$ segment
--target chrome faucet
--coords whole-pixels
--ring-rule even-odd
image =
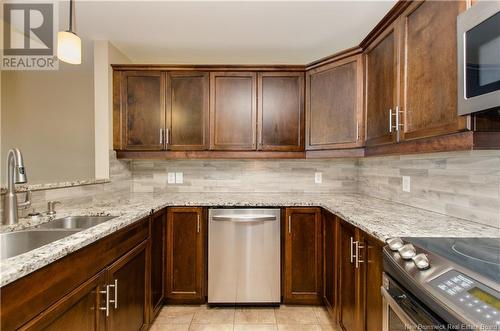
[[[28,208],[31,204],[31,192],[27,190],[25,202],[19,203],[17,202],[17,198],[15,184],[27,183],[27,178],[22,155],[19,149],[14,148],[9,150],[7,158],[7,191],[4,196],[2,224],[9,225],[16,224],[18,221],[18,208]]]

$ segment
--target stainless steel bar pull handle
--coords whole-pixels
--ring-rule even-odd
[[[350,263],[353,263],[354,262],[353,249],[353,243],[354,245],[353,237],[350,237]]]
[[[118,281],[116,278],[113,285],[108,285],[109,287],[114,289],[114,298],[113,300],[109,300],[109,302],[114,303],[114,309],[118,309]]]
[[[198,213],[197,218],[197,233],[201,232],[200,231],[200,216]]]
[[[105,307],[99,307],[100,310],[104,310],[106,314],[106,317],[110,316],[109,315],[109,298],[110,300],[109,291],[109,285],[106,285],[106,289],[103,291],[99,291],[99,293],[107,295],[106,296],[105,301]]]
[[[165,133],[166,137],[166,143],[167,145],[170,144],[170,131],[168,127],[166,130],[166,135]]]
[[[401,123],[400,116],[400,115],[402,112],[399,107],[400,106],[396,106],[395,110],[396,112],[396,130],[399,131],[402,126],[403,128],[403,123]]]
[[[291,234],[291,214],[288,218],[288,233]]]
[[[356,268],[359,268],[360,264],[364,262],[364,260],[361,260],[360,257],[360,249],[364,248],[363,244],[358,241],[355,242],[356,250],[356,255],[355,264]]]
[[[227,215],[222,215],[212,216],[212,220],[219,221],[229,221],[236,222],[249,223],[254,222],[271,221],[275,221],[277,220],[276,216],[272,215],[245,215],[229,214]]]
[[[160,137],[159,135],[160,139],[160,144],[163,144],[164,140],[164,133],[162,128],[160,128]]]
[[[393,126],[392,123],[392,119],[393,115],[392,113],[392,109],[393,108],[389,109],[389,132],[392,133]]]

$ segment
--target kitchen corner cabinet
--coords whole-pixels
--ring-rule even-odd
[[[167,208],[166,253],[165,298],[167,303],[205,303],[206,282],[207,226],[205,209],[196,207],[174,207]]]
[[[284,250],[283,287],[283,302],[286,304],[320,304],[322,301],[322,287],[323,283],[322,264],[322,226],[321,210],[318,208],[286,208],[285,212],[284,241]]]
[[[382,329],[382,298],[380,290],[382,283],[382,248],[384,244],[380,241],[341,219],[338,219],[338,244],[339,274],[338,287],[339,291],[338,306],[338,321],[343,331],[378,331]]]
[[[457,16],[466,9],[466,1],[427,1],[415,2],[410,5],[401,16],[398,23],[400,31],[400,62],[404,65],[405,69],[401,86],[400,109],[404,114],[401,140],[408,140],[457,132],[468,129],[468,117],[457,115],[457,55],[456,26]]]
[[[271,151],[300,151],[304,150],[304,72],[262,72],[258,74],[258,150]]]
[[[257,92],[257,74],[254,72],[211,72],[210,77],[210,130],[211,134],[210,147],[213,150],[256,150]]]
[[[151,264],[150,281],[150,316],[149,320],[152,321],[157,314],[158,314],[162,307],[164,296],[165,261],[165,247],[166,225],[166,212],[162,210],[151,215],[150,222],[150,241],[151,259],[150,266]]]
[[[363,68],[362,55],[358,54],[309,70],[306,75],[306,150],[334,149],[360,147],[364,144],[363,91]]]
[[[336,236],[337,232],[337,224],[335,215],[332,214],[324,210],[322,214],[323,218],[323,296],[323,302],[327,308],[331,316],[335,318],[337,293],[338,292],[337,283],[337,259],[336,252],[337,240]]]

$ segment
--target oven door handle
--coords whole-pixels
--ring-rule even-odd
[[[394,312],[401,320],[404,324],[413,327],[417,330],[417,323],[402,309],[394,299],[388,292],[384,287],[381,287],[381,291],[383,298],[386,303]],[[384,311],[384,317],[388,319],[388,311]],[[386,330],[385,328],[384,331]]]

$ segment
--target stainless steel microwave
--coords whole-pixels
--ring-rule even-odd
[[[458,16],[457,22],[458,78],[458,115],[464,115],[500,107],[500,1],[484,1],[479,1],[468,10]]]

